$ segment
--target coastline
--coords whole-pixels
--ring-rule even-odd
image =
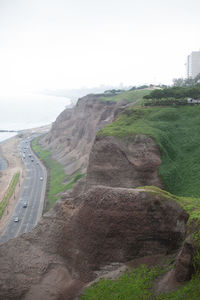
[[[0,146],[9,140],[13,138],[17,135],[19,134],[17,132],[11,136],[6,138],[2,140],[0,140]],[[1,133],[1,132],[0,131],[0,133]]]

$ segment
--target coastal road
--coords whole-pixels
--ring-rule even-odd
[[[18,149],[23,160],[26,168],[26,176],[21,193],[14,211],[12,216],[9,221],[7,226],[0,238],[0,244],[10,239],[18,236],[23,233],[31,231],[34,226],[36,225],[42,214],[46,185],[46,170],[40,162],[36,155],[31,151],[30,143],[32,138],[30,137],[21,142],[18,146]],[[16,222],[14,221],[16,217],[20,220]]]
[[[1,171],[5,170],[8,166],[8,164],[6,160],[2,157],[0,157],[0,171]]]

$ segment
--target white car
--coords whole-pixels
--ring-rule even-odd
[[[41,182],[43,179],[43,177],[40,177]]]
[[[14,220],[14,222],[19,222],[19,218],[17,217],[15,217]]]

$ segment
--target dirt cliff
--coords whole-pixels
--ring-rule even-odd
[[[32,232],[23,235],[0,246],[0,299],[29,299],[45,300],[62,299],[74,299],[79,290],[88,282],[96,278],[108,266],[118,266],[136,257],[142,257],[148,255],[169,253],[179,248],[185,236],[185,226],[188,216],[175,202],[148,193],[141,190],[97,186],[85,193],[73,199],[67,199],[57,203],[53,209],[42,218],[40,222]]]
[[[66,173],[70,175],[81,168],[85,172],[88,162],[89,154],[96,135],[96,132],[107,124],[112,122],[118,113],[129,105],[123,98],[120,102],[103,101],[99,100],[101,96],[92,94],[79,99],[75,107],[65,110],[61,113],[53,124],[51,130],[41,141],[42,145],[52,153],[52,158],[55,159],[65,166]]]
[[[116,187],[125,187],[130,188],[147,185],[153,185],[161,187],[161,183],[158,174],[158,168],[161,163],[160,154],[158,148],[153,139],[144,135],[138,134],[131,138],[124,140],[114,137],[105,137],[97,136],[91,151],[88,168],[87,176],[86,180],[88,187],[95,185],[102,185]]]
[[[87,96],[79,102],[73,110],[63,112],[54,124],[51,132],[43,138],[42,143],[54,153],[54,157],[65,165],[66,172],[69,174],[80,168],[88,166],[87,174],[84,180],[75,187],[75,191],[64,195],[49,212],[45,214],[32,232],[27,233],[0,246],[0,300],[22,299],[27,300],[63,300],[76,299],[79,292],[87,283],[93,280],[108,270],[114,270],[136,258],[147,256],[171,253],[179,249],[185,237],[186,225],[188,215],[178,204],[173,201],[137,188],[137,186],[148,185],[162,186],[158,176],[158,167],[161,163],[159,151],[152,138],[139,134],[127,141],[112,137],[95,137],[96,131],[114,118],[117,113],[123,108],[123,104],[109,103],[105,104],[92,96]],[[88,161],[90,148],[92,147],[91,155]]]

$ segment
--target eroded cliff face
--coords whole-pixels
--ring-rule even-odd
[[[96,132],[107,124],[112,122],[118,113],[130,104],[125,101],[116,102],[100,101],[99,98],[101,96],[92,94],[84,97],[79,100],[74,108],[64,110],[53,124],[51,131],[41,140],[42,145],[52,153],[52,158],[58,161],[65,166],[65,170],[68,175],[70,175],[76,171],[81,169],[85,171],[88,164],[88,160],[90,151],[96,135]]]
[[[142,135],[136,135],[135,137],[124,140],[112,137],[97,137],[92,148],[87,173],[83,181],[76,185],[73,192],[64,194],[52,209],[42,217],[40,221],[33,231],[10,241],[0,246],[0,299],[5,300],[17,299],[32,300],[62,300],[75,299],[82,288],[107,270],[113,270],[124,264],[129,263],[132,259],[178,251],[185,237],[188,215],[178,204],[173,201],[137,188],[144,185],[153,185],[162,186],[158,176],[158,168],[161,162],[159,150],[152,138]],[[84,102],[80,101],[73,112],[64,111],[55,123],[51,132],[42,141],[54,154],[57,159],[66,164],[66,170],[68,174],[80,167],[86,167],[89,154],[95,133],[103,124],[112,120],[120,108],[118,104],[108,104],[96,102],[89,95]],[[74,163],[67,164],[72,157],[74,157]],[[81,111],[85,106],[86,112]],[[59,148],[62,143],[64,148]],[[59,130],[62,134],[58,135]]]
[[[116,187],[122,187],[131,188],[148,185],[153,185],[161,187],[161,182],[158,176],[158,168],[161,164],[160,151],[152,138],[139,134],[131,138],[123,139],[124,140],[114,137],[105,137],[97,136],[91,151],[88,168],[87,176],[86,180],[88,188],[94,185],[102,185]]]
[[[108,266],[120,265],[129,261],[136,257],[142,257],[148,255],[169,253],[179,248],[185,236],[185,225],[188,215],[174,202],[141,190],[97,186],[73,199],[66,199],[57,203],[53,209],[42,218],[40,222],[32,232],[23,235],[0,246],[0,299],[24,299],[28,300],[73,299],[84,285],[97,277]]]

